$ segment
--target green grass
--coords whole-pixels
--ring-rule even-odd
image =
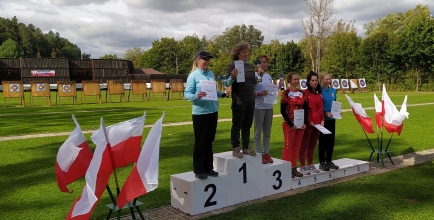
[[[432,219],[434,206],[434,192],[431,187],[434,180],[434,165],[432,161],[426,163],[407,168],[378,175],[361,178],[351,181],[325,187],[319,188],[292,196],[269,201],[257,203],[239,208],[231,212],[206,218],[207,219],[319,219],[327,220],[346,219]]]
[[[58,149],[68,136],[53,137],[24,139],[11,141],[0,141],[0,196],[0,219],[61,219],[65,217],[73,202],[80,194],[84,183],[83,179],[71,184],[69,188],[75,191],[71,194],[62,193],[58,190],[55,178],[54,167]],[[164,111],[166,111],[165,124],[173,122],[191,122],[191,103],[184,100],[163,101],[161,96],[154,101],[118,103],[88,104],[43,106],[43,99],[38,99],[34,106],[18,107],[10,107],[8,99],[8,108],[0,108],[0,137],[31,134],[62,132],[71,132],[75,127],[71,119],[71,114],[75,114],[83,130],[97,130],[101,116],[108,125],[139,116],[146,110],[147,116],[145,124],[149,125],[155,123]],[[145,203],[141,209],[149,209],[170,204],[169,177],[173,174],[192,171],[192,154],[194,141],[192,125],[163,127],[160,154],[159,187],[153,192],[143,196],[139,200]],[[433,148],[432,137],[434,115],[430,113],[432,105],[409,107],[410,118],[406,120],[401,136],[394,136],[391,145],[392,155],[396,155]],[[351,112],[343,112],[343,119],[337,121],[335,158],[350,158],[368,160],[370,148],[360,126]],[[214,144],[214,153],[232,150],[229,142],[231,122],[220,122]],[[274,117],[270,153],[274,158],[281,158],[283,139],[281,127],[282,117]],[[93,219],[104,219],[108,210],[104,205],[110,202],[109,195],[105,192],[93,214]],[[409,93],[409,104],[433,102],[433,93]],[[364,107],[373,107],[373,93],[350,94],[355,102],[361,102]],[[230,99],[220,99],[219,119],[231,119]],[[116,169],[121,186],[132,166]],[[396,105],[401,104],[405,93],[389,93]],[[318,203],[319,211],[335,210],[340,213],[340,206],[323,207]],[[350,198],[340,194],[336,197],[330,195],[337,204]],[[354,181],[353,189],[373,179]],[[343,95],[339,94],[339,101],[343,102],[343,109],[349,106]],[[113,191],[115,184],[113,178],[109,184]],[[279,106],[275,105],[274,114],[279,114]],[[149,127],[144,129],[144,140],[149,131]],[[373,109],[366,112],[372,117],[374,113]],[[376,138],[375,134],[368,135],[372,141]],[[90,143],[90,134],[86,134],[87,139]],[[382,203],[388,201],[378,199]]]

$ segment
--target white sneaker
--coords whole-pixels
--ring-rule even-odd
[[[308,167],[311,173],[319,173],[319,170],[317,169],[316,168],[313,164],[309,165],[308,166]]]
[[[309,175],[310,174],[310,170],[307,166],[303,166],[300,168],[300,172],[304,175]]]

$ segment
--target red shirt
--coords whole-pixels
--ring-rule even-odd
[[[317,92],[313,93],[306,89],[302,92],[305,94],[307,100],[308,106],[308,120],[309,126],[313,121],[313,124],[320,124],[323,120],[324,122],[324,115],[323,104],[322,95],[318,93]]]
[[[306,98],[302,91],[291,91],[288,89],[282,93],[281,100],[281,113],[283,117],[291,128],[294,124],[294,110],[303,109],[305,110],[305,125],[307,122],[307,116],[308,112],[307,111]]]

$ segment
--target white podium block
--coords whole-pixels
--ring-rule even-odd
[[[214,168],[219,172],[224,173],[228,175],[227,190],[227,204],[228,206],[251,200],[259,198],[263,196],[260,189],[260,183],[262,168],[261,169],[262,163],[260,155],[254,156],[250,156],[246,155],[242,158],[236,158],[232,156],[232,151],[229,152],[225,152],[214,154]]]
[[[261,183],[260,188],[262,196],[266,196],[286,191],[291,189],[291,182],[292,184],[291,175],[291,162],[273,158],[274,163],[262,164],[262,172]]]
[[[321,171],[318,173],[312,173],[308,175],[303,175],[303,177],[296,177],[292,179],[292,189],[295,189],[311,185],[327,181],[331,180],[334,178],[334,174],[333,171]],[[318,170],[319,167],[319,164],[315,164],[315,166]],[[299,169],[301,168],[298,168],[299,172],[300,171]]]
[[[343,158],[334,161],[335,165],[339,166],[339,169],[335,170],[334,171],[334,178],[340,178],[356,174],[363,172],[369,171],[369,163],[365,161],[358,160],[345,158]]]
[[[291,187],[293,189],[295,189],[311,185],[314,181],[314,177],[311,175],[303,175],[302,177],[298,177],[292,178],[292,182]],[[300,171],[299,168],[296,170]]]
[[[217,177],[209,177],[203,181],[196,178],[194,172],[188,172],[177,174],[170,176],[171,198],[171,206],[191,215],[195,215],[227,206],[227,186],[228,176],[222,173]]]

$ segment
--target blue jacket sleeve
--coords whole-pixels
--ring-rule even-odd
[[[198,93],[196,90],[196,81],[193,73],[192,73],[188,76],[187,80],[186,85],[184,92],[184,96],[185,100],[187,100],[191,101],[197,99],[198,99]]]

